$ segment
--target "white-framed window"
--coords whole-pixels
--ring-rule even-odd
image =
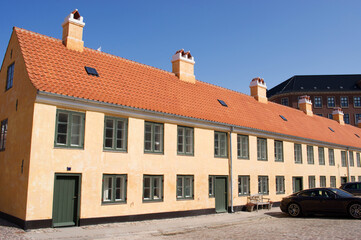
[[[245,196],[250,195],[250,176],[248,175],[242,175],[238,176],[238,191],[239,196]]]
[[[238,158],[243,159],[249,159],[249,137],[246,135],[239,135],[238,133],[237,138],[237,154]]]
[[[274,143],[274,147],[275,161],[279,162],[283,162],[284,161],[283,154],[283,142],[281,141],[275,140]]]
[[[333,97],[327,97],[327,105],[330,109],[331,108],[335,107],[335,98]]]
[[[285,192],[285,180],[284,176],[276,176],[276,194],[284,194]]]
[[[355,176],[351,176],[351,182],[355,182],[356,180]]]
[[[259,194],[268,195],[269,193],[269,187],[268,176],[258,176],[258,192]]]
[[[104,174],[103,177],[103,193],[102,202],[105,203],[122,203],[126,202],[126,195],[127,179],[127,175],[123,174],[122,175],[108,174]]]
[[[313,146],[307,145],[307,163],[310,164],[314,164],[314,155]]]
[[[314,97],[314,107],[317,108],[322,108],[322,97]]]
[[[361,97],[354,97],[354,107],[361,107]]]
[[[194,176],[192,175],[177,175],[177,199],[194,199]]]
[[[349,104],[348,101],[348,97],[344,96],[345,97],[340,97],[340,104],[341,108],[347,108]]]
[[[267,139],[263,138],[257,138],[257,159],[263,161],[267,161]]]

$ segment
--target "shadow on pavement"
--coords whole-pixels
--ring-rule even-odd
[[[0,219],[0,227],[9,227],[18,228],[20,230],[24,230],[22,229],[17,225],[9,222],[8,221],[1,218]]]
[[[310,214],[305,216],[294,218],[290,216],[286,213],[280,212],[272,212],[268,213],[265,213],[265,216],[266,215],[277,218],[281,218],[298,219],[333,219],[338,220],[336,219],[349,220],[355,220],[345,215],[339,215],[329,214],[325,215],[319,214]]]

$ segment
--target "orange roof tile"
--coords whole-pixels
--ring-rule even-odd
[[[250,96],[203,82],[197,80],[195,84],[181,81],[172,73],[125,59],[112,55],[86,48],[81,52],[67,49],[60,40],[52,38],[19,28],[13,28],[19,41],[31,82],[37,90],[58,94],[143,109],[229,124],[310,139],[361,148],[361,138],[356,137],[355,132],[361,137],[361,129],[348,125],[341,125],[336,121],[314,115],[309,117],[301,111],[274,103],[270,102],[266,104],[260,103]],[[88,75],[85,70],[85,66],[93,67],[98,71],[99,77]],[[229,107],[222,107],[216,99],[223,99]],[[286,117],[289,121],[283,121],[279,115]],[[335,132],[330,131],[328,127],[332,128]]]

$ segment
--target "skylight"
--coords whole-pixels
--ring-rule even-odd
[[[357,134],[354,135],[359,138],[361,137]]]
[[[333,132],[335,132],[331,127],[327,127]]]
[[[85,66],[85,69],[89,76],[90,75],[99,77],[99,75],[96,69],[94,68]]]
[[[227,107],[229,106],[222,100],[218,99],[217,99],[222,106]]]
[[[284,121],[288,121],[283,115],[279,115]]]

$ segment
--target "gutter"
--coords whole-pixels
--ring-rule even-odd
[[[233,170],[232,153],[232,134],[234,129],[232,126],[230,129],[229,139],[230,139],[229,149],[230,155],[229,162],[230,160],[230,193],[231,197],[230,201],[231,207],[231,213],[234,213],[233,198]]]

